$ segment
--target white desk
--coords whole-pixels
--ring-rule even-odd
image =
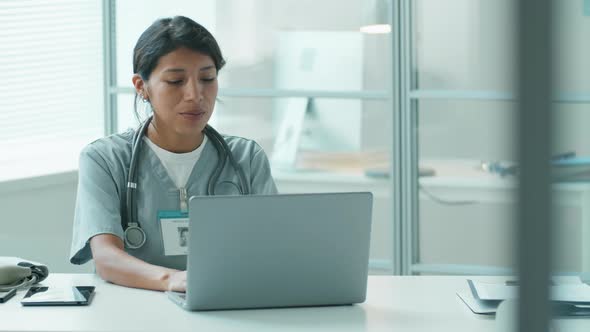
[[[493,317],[473,315],[455,294],[457,290],[466,289],[465,277],[433,276],[400,277],[380,276],[370,276],[367,301],[360,305],[333,307],[244,310],[200,312],[186,312],[167,299],[165,293],[127,288],[106,283],[93,274],[53,274],[42,284],[49,285],[96,285],[96,291],[90,307],[22,307],[19,300],[25,293],[20,292],[8,302],[0,305],[0,331],[222,331],[434,331],[497,331]],[[576,319],[559,321],[560,332],[573,329],[590,331],[590,320]],[[491,277],[478,277],[478,279],[491,279]]]

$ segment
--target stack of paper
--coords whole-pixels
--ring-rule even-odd
[[[476,281],[467,279],[470,292],[456,293],[461,299],[474,313],[481,314],[495,314],[496,311],[501,301],[509,299],[516,299],[518,296],[518,286],[516,282],[511,281],[500,283],[492,283]],[[564,315],[577,315],[590,316],[590,286],[581,282],[577,277],[574,282],[570,281],[563,283],[552,282],[550,286],[550,298],[554,305],[557,314]]]

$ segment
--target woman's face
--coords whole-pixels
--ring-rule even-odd
[[[154,124],[161,130],[165,130],[168,135],[191,136],[199,135],[206,125],[212,115],[218,91],[217,71],[211,57],[186,48],[179,48],[160,58],[156,67],[147,81],[143,82],[143,86],[139,89],[150,102],[154,111]]]

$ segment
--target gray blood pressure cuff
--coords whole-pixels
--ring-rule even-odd
[[[10,257],[0,256],[0,291],[6,291],[12,289],[24,288],[39,282],[47,278],[49,271],[47,267],[43,264],[15,257]]]

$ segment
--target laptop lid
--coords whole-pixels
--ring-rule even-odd
[[[187,277],[186,309],[197,310],[328,305],[359,303],[365,301],[367,281],[372,205],[372,194],[368,192],[353,193],[286,194],[276,195],[228,196],[207,196],[191,197],[189,204],[189,247]]]

